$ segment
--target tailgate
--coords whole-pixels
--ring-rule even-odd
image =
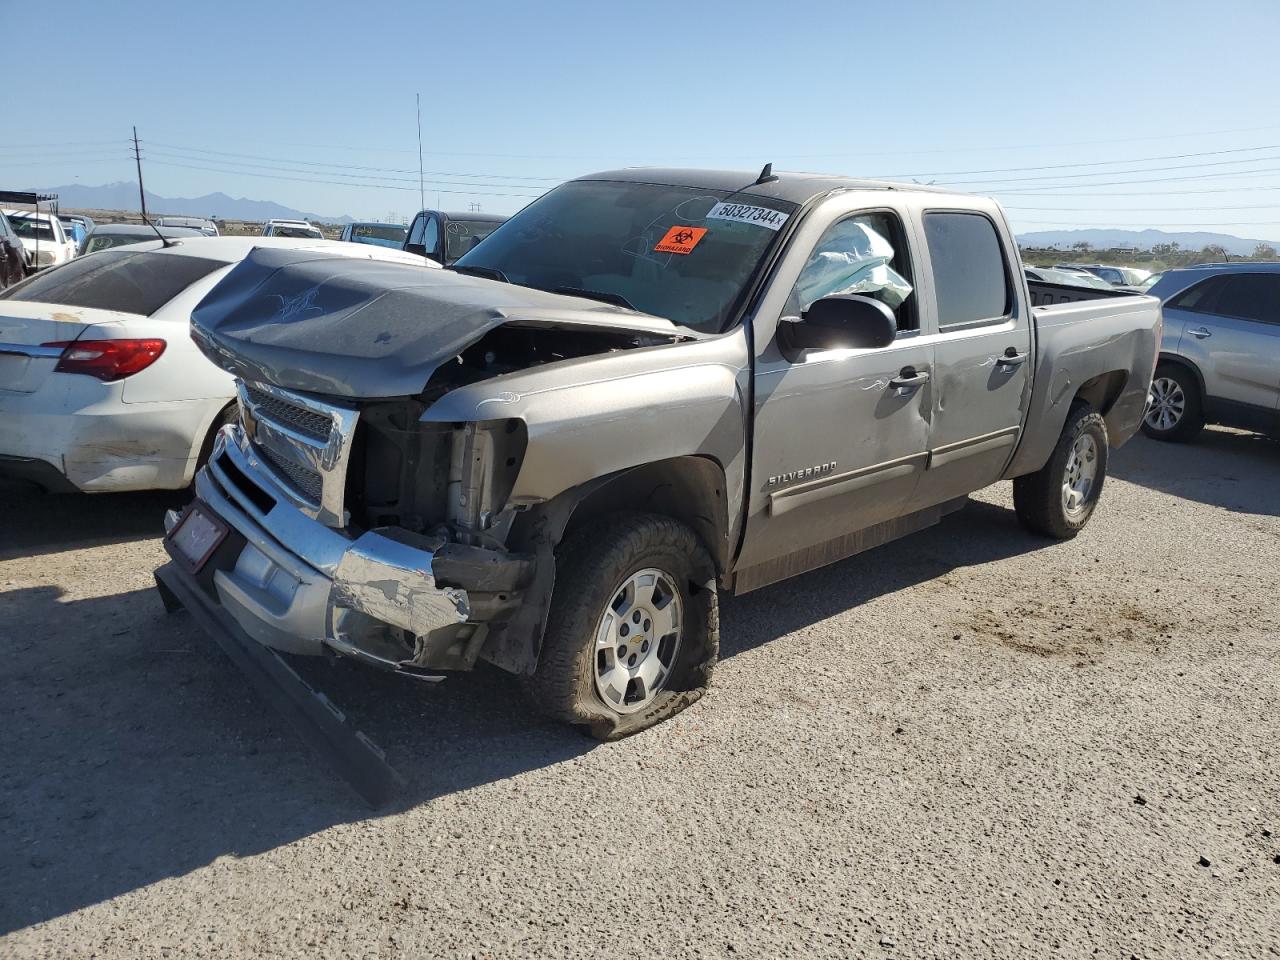
[[[0,391],[30,393],[38,389],[56,365],[63,348],[42,347],[46,343],[72,341],[80,338],[92,327],[119,323],[133,315],[106,310],[46,304],[36,302],[0,300]]]

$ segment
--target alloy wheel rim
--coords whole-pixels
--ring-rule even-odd
[[[593,673],[596,692],[606,705],[620,713],[633,713],[647,707],[668,682],[679,650],[683,629],[681,597],[674,578],[657,568],[645,568],[626,577],[614,590],[596,628]]]
[[[1075,439],[1068,457],[1062,490],[1063,506],[1066,513],[1070,516],[1078,516],[1085,509],[1097,475],[1099,447],[1091,434],[1083,433]]]
[[[1171,430],[1180,422],[1185,412],[1186,404],[1186,397],[1182,388],[1177,381],[1167,377],[1155,379],[1152,383],[1150,401],[1144,420],[1151,428],[1161,431]]]

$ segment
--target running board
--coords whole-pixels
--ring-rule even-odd
[[[166,611],[185,608],[249,680],[255,691],[283,716],[300,738],[373,809],[387,805],[402,791],[405,781],[386,760],[384,752],[367,736],[350,725],[342,711],[322,693],[312,688],[277,653],[249,638],[224,610],[189,584],[171,561],[155,571],[156,584]]]

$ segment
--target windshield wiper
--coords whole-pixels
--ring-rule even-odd
[[[445,267],[445,269],[467,275],[471,275],[494,280],[510,284],[508,277],[499,269],[490,267],[474,265],[464,265],[460,266],[455,264]]]
[[[587,289],[569,286],[560,286],[553,289],[553,293],[580,297],[595,300],[639,312],[637,308],[622,295],[610,292]]]

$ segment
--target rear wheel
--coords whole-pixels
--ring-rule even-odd
[[[233,402],[218,414],[208,432],[200,451],[195,470],[192,476],[191,487],[194,491],[195,476],[207,463],[212,453],[213,447],[217,434],[223,426],[236,422],[238,415],[238,406]]]
[[[1014,482],[1014,503],[1018,518],[1030,531],[1057,539],[1072,539],[1087,523],[1100,497],[1106,475],[1109,448],[1106,426],[1102,416],[1086,404],[1078,403],[1072,407],[1057,445],[1045,466],[1036,473],[1016,478]]]
[[[557,552],[557,576],[546,633],[536,672],[524,681],[525,693],[540,713],[584,728],[599,739],[612,740],[636,733],[677,714],[700,698],[709,684],[718,653],[718,612],[713,565],[704,547],[687,526],[666,516],[618,513],[567,539]]]
[[[1192,440],[1203,428],[1204,422],[1199,384],[1194,374],[1180,364],[1162,363],[1157,368],[1151,385],[1150,398],[1142,426],[1143,433],[1154,439],[1173,442],[1186,442]]]

